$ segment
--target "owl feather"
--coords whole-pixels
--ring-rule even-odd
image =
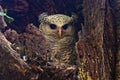
[[[77,34],[76,33],[74,24],[70,24],[73,23],[74,23],[74,22],[76,18],[75,16],[70,17],[66,15],[61,14],[49,15],[49,16],[44,13],[40,15],[39,18],[41,22],[40,26],[40,30],[42,31],[44,36],[46,40],[46,42],[49,46],[50,48],[50,52],[49,50],[48,56],[50,60],[51,61],[56,64],[66,64],[75,65],[76,61],[76,53],[75,48],[76,36]]]
[[[39,16],[39,20],[41,23],[45,21],[46,21],[46,16],[47,18],[48,14],[44,12],[45,13],[40,14]]]

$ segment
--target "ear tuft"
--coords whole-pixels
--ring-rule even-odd
[[[72,13],[71,20],[71,22],[77,22],[78,16],[74,13]]]
[[[46,20],[46,16],[47,18],[48,14],[44,12],[45,13],[40,14],[39,17],[39,21],[41,22],[45,22]]]

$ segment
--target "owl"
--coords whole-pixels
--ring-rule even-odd
[[[70,17],[66,15],[61,14],[49,15],[49,16],[45,13],[41,14],[41,16],[40,14],[39,19],[41,23],[39,27],[40,30],[43,34],[46,40],[46,43],[49,45],[50,49],[50,50],[48,54],[49,54],[49,60],[55,63],[56,64],[66,64],[75,65],[76,63],[76,53],[75,49],[76,35],[77,35],[76,32],[74,24],[75,24],[76,16],[72,15],[72,17]]]

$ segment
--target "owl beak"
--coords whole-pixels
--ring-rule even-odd
[[[58,28],[58,37],[61,38],[62,34],[62,30],[59,26]]]

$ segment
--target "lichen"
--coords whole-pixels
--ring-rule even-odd
[[[89,72],[85,71],[85,69],[84,68],[87,61],[85,57],[84,56],[81,62],[81,63],[78,68],[79,72],[78,71],[78,76],[77,76],[79,80],[92,80],[90,74],[89,76]]]

